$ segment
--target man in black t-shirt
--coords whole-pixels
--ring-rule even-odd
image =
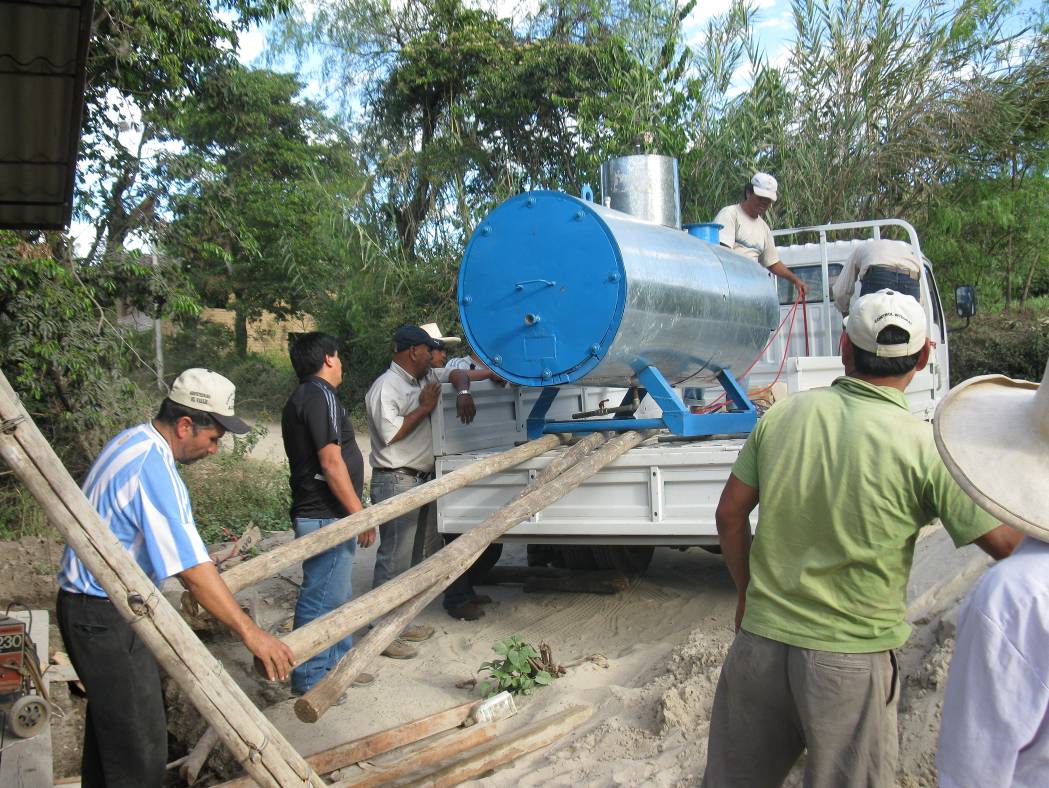
[[[355,439],[352,424],[335,391],[342,380],[342,366],[338,354],[338,343],[332,336],[319,332],[310,332],[297,339],[290,351],[291,362],[300,382],[282,411],[282,435],[291,473],[292,504],[291,515],[296,537],[301,537],[364,508],[360,499],[363,487],[363,458]],[[294,627],[298,628],[344,604],[352,595],[351,572],[356,545],[367,548],[375,542],[375,528],[303,562],[303,580],[295,610]],[[306,692],[335,667],[352,645],[352,635],[312,657],[292,672],[292,691],[298,694]],[[373,677],[362,673],[356,683],[369,683]]]

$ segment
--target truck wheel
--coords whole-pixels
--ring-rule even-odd
[[[598,568],[618,571],[626,577],[636,577],[642,575],[648,569],[654,554],[654,546],[593,546],[592,549]]]
[[[654,546],[573,546],[561,547],[566,566],[570,569],[580,571],[609,570],[616,571],[628,577],[635,577],[644,573],[650,564],[654,553]]]
[[[45,728],[50,715],[49,706],[43,698],[33,695],[26,695],[16,700],[12,705],[9,715],[9,722],[12,732],[20,738],[29,738],[39,733]]]

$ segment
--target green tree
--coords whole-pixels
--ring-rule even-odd
[[[342,257],[332,236],[332,220],[351,203],[352,189],[360,187],[347,139],[314,104],[295,99],[302,85],[292,76],[230,66],[217,73],[184,103],[173,132],[187,145],[184,152],[168,160],[168,171],[185,186],[172,199],[173,218],[163,237],[164,251],[180,260],[206,303],[235,310],[235,349],[241,356],[247,352],[247,323],[266,311],[281,316],[313,310],[329,296]]]

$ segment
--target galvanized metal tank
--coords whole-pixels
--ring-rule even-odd
[[[688,379],[696,387],[712,383],[722,367],[740,373],[758,356],[778,321],[778,302],[772,278],[758,263],[679,231],[558,192],[538,191],[518,195],[499,206],[478,225],[467,247],[458,276],[460,318],[470,344],[484,362],[509,381],[528,386],[547,386],[586,380],[588,385],[623,386],[645,365],[655,365],[672,384]]]
[[[600,171],[602,204],[615,210],[673,228],[681,229],[681,217],[678,166],[677,160],[673,157],[651,154],[639,154],[610,159],[602,165]]]

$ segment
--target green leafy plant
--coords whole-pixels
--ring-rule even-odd
[[[487,670],[490,674],[488,679],[480,683],[479,688],[486,698],[503,691],[507,691],[514,695],[519,694],[530,694],[535,687],[549,685],[555,676],[544,665],[539,651],[515,634],[493,645],[492,650],[503,658],[483,663],[477,672]]]

